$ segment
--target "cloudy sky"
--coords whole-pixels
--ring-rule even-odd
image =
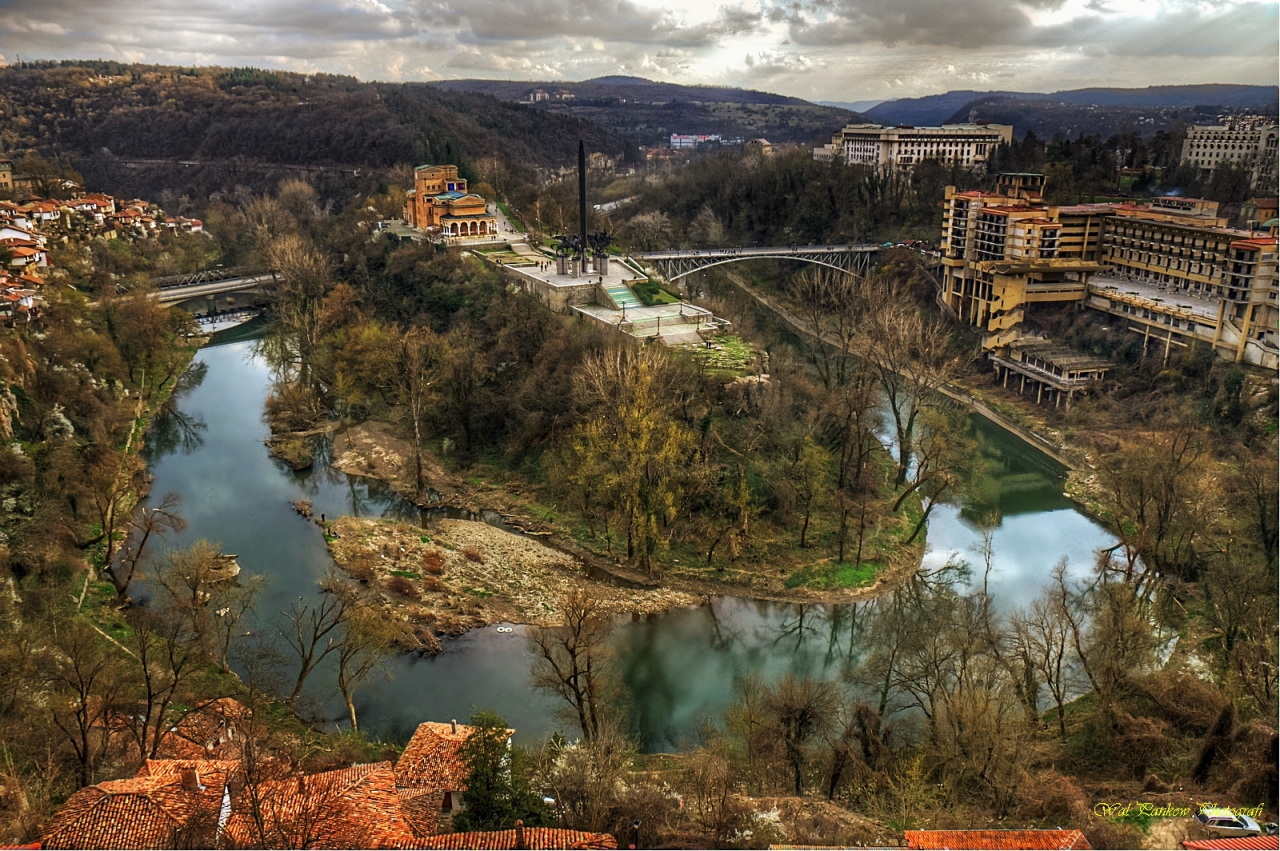
[[[726,84],[773,91],[814,100],[851,101],[915,96],[955,89],[1046,91],[1097,85],[1136,86],[1213,82],[1275,84],[1280,73],[1276,0],[659,0],[0,0],[0,52],[10,59],[104,58],[161,64],[247,66],[352,74],[363,79],[400,81],[474,77],[539,80],[580,80],[608,74],[628,74],[669,81]]]

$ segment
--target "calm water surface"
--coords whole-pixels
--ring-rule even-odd
[[[244,571],[269,577],[258,617],[268,620],[298,597],[313,597],[317,581],[331,565],[319,528],[294,513],[290,500],[311,499],[316,515],[392,516],[417,521],[421,514],[376,481],[342,474],[321,463],[303,475],[268,456],[264,442],[270,434],[261,415],[271,380],[269,368],[255,356],[252,341],[205,347],[196,358],[208,368],[203,381],[179,400],[187,441],[174,438],[181,430],[161,428],[150,452],[154,494],[180,493],[189,528],[168,543],[179,547],[203,537],[238,555]],[[859,651],[854,639],[852,607],[779,604],[719,597],[702,607],[642,618],[620,618],[613,638],[622,677],[638,730],[649,750],[670,750],[692,735],[701,721],[720,717],[729,703],[733,678],[752,670],[772,679],[788,672],[816,676],[833,675]],[[566,725],[555,717],[556,702],[528,687],[529,659],[519,626],[511,634],[482,629],[446,643],[444,652],[431,659],[400,658],[393,662],[390,679],[366,683],[356,701],[363,729],[403,742],[421,720],[465,719],[476,708],[493,709],[518,729],[517,740],[538,741]],[[1001,518],[994,532],[994,566],[989,587],[999,607],[1029,603],[1047,581],[1052,567],[1065,556],[1075,574],[1089,570],[1095,549],[1112,543],[1104,529],[1071,507],[1062,494],[1062,468],[989,422],[974,424],[981,448],[998,472],[981,494],[986,506],[998,508]],[[978,564],[981,533],[973,518],[982,511],[940,504],[929,521],[926,566],[939,566],[955,556]],[[346,716],[335,699],[323,709],[335,724]],[[322,671],[311,686],[323,689]]]

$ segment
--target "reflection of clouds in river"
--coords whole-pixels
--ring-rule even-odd
[[[1053,567],[1065,556],[1068,561],[1068,577],[1088,576],[1094,564],[1098,549],[1111,545],[1112,539],[1100,525],[1070,507],[1055,511],[1023,515],[1006,515],[993,534],[994,558],[989,587],[998,607],[1026,606],[1050,582]],[[983,538],[978,527],[964,520],[955,506],[939,505],[931,515],[928,533],[927,551],[921,563],[927,568],[939,567],[953,557],[967,560],[974,568],[973,584],[980,585],[982,557],[979,552]]]

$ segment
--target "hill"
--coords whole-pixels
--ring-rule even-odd
[[[1235,110],[1269,105],[1269,111],[1274,112],[1279,92],[1276,86],[1205,84],[1181,86],[1155,86],[1138,89],[1110,88],[1090,88],[1044,93],[998,91],[986,92],[963,90],[934,95],[885,102],[865,112],[869,119],[886,124],[936,125],[944,122],[968,120],[970,111],[979,104],[999,103],[1006,109],[1015,101],[1118,108],[1122,107],[1151,110],[1193,109],[1197,107],[1218,107],[1222,110]],[[1157,120],[1157,112],[1133,115],[1135,125],[1143,119]],[[983,113],[973,117],[983,120],[996,120]]]
[[[567,91],[575,99],[614,98],[643,101],[657,106],[673,101],[767,104],[812,105],[801,99],[766,92],[726,87],[664,83],[631,76],[607,76],[578,82],[552,81],[512,81],[471,79],[436,81],[426,85],[440,89],[488,94],[507,100],[522,100],[538,88],[550,94]]]
[[[1030,131],[1042,138],[1050,139],[1056,136],[1068,138],[1097,134],[1106,138],[1118,133],[1133,132],[1147,138],[1157,131],[1168,131],[1176,127],[1194,124],[1215,123],[1217,116],[1233,108],[1220,105],[1187,107],[1145,107],[1084,104],[1005,97],[989,97],[972,101],[948,118],[945,124],[973,119],[1014,126],[1014,136],[1021,137]],[[1276,111],[1273,103],[1269,111]]]
[[[797,98],[745,89],[661,83],[635,77],[613,76],[578,82],[539,82],[483,80],[449,80],[427,84],[441,90],[487,94],[506,101],[525,101],[539,88],[549,97],[532,105],[541,112],[566,115],[587,120],[615,134],[634,137],[644,145],[664,144],[671,134],[718,134],[727,138],[765,137],[777,143],[790,142],[806,144],[825,139],[845,124],[862,120],[862,116],[843,108],[814,104]]]
[[[548,114],[477,93],[441,90],[421,84],[363,83],[349,77],[240,69],[143,66],[104,62],[43,63],[0,69],[0,112],[4,117],[0,148],[12,155],[33,149],[72,161],[97,188],[122,194],[142,194],[169,187],[192,192],[230,191],[239,186],[274,186],[285,167],[314,169],[329,182],[357,177],[360,169],[388,170],[428,162],[456,162],[464,166],[488,157],[524,167],[554,168],[574,162],[579,137],[593,150],[621,156],[635,149],[626,139],[569,115]]]

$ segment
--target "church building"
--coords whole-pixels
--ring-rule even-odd
[[[466,180],[458,176],[458,168],[453,165],[423,165],[415,169],[415,187],[407,192],[406,219],[411,226],[430,232],[436,232],[448,236],[466,237],[487,236],[498,232],[497,218],[489,212],[485,201],[481,196],[468,192]]]

